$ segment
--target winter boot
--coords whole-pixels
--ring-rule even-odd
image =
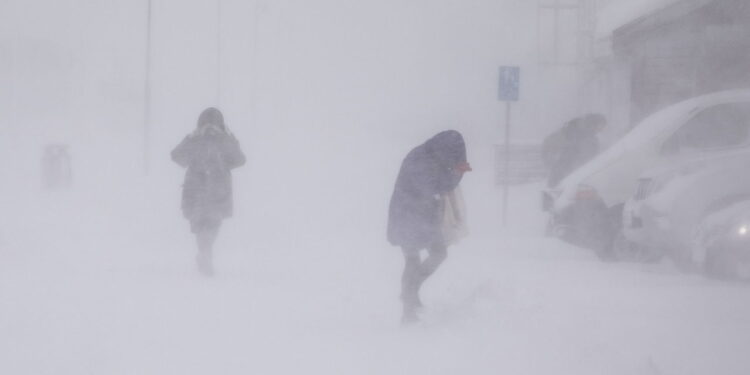
[[[413,288],[409,288],[402,293],[401,298],[403,306],[402,324],[407,325],[419,321],[419,318],[417,314],[422,308],[422,304],[420,300],[418,290],[414,290]]]
[[[415,293],[410,293],[409,292],[410,296],[406,296],[403,292],[400,297],[401,300],[404,305],[409,304],[411,308],[412,308],[417,312],[422,311],[424,306],[418,293],[414,294]]]
[[[419,322],[419,318],[416,312],[416,309],[406,304],[404,304],[403,315],[402,313],[401,324],[404,325],[408,325],[413,324]]]
[[[212,256],[211,252],[199,252],[196,258],[197,263],[197,267],[199,271],[203,276],[210,277],[214,277],[214,270]]]

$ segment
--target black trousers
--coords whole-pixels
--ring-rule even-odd
[[[422,305],[419,296],[419,291],[422,285],[427,278],[434,273],[447,256],[447,247],[442,243],[436,243],[427,248],[428,255],[423,261],[421,258],[421,249],[402,248],[405,260],[404,271],[402,277],[402,292],[401,297],[404,304],[405,311],[410,311]]]
[[[219,231],[221,224],[221,219],[207,218],[198,218],[190,221],[191,225],[191,230],[196,236],[198,247],[200,253],[206,253],[210,254]]]

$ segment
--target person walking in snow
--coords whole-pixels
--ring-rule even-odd
[[[182,191],[182,211],[184,216],[190,223],[191,231],[195,234],[198,248],[197,265],[200,272],[206,276],[212,276],[214,272],[212,251],[222,220],[231,216],[233,211],[232,182],[231,170],[244,165],[246,159],[236,138],[227,130],[222,113],[217,108],[208,108],[200,114],[195,131],[188,135],[171,153],[172,160],[182,167],[187,168]]]
[[[421,306],[419,291],[425,280],[433,274],[446,257],[449,240],[443,230],[446,214],[446,203],[456,199],[448,199],[458,186],[465,172],[472,171],[467,159],[465,143],[461,134],[453,129],[440,133],[413,149],[402,162],[390,203],[387,232],[388,241],[393,245],[401,247],[405,260],[405,264],[401,282],[401,298],[403,305],[403,323],[409,323],[418,320],[416,313]],[[428,256],[423,261],[420,254],[423,249],[427,250]]]
[[[597,136],[606,124],[606,119],[603,115],[591,113],[571,120],[560,129],[546,137],[542,146],[542,158],[549,172],[548,181],[548,187],[554,187],[564,178],[598,154],[599,150],[599,141]]]

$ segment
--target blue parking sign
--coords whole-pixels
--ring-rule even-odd
[[[520,76],[520,67],[516,66],[500,66],[499,91],[499,100],[504,101],[519,101]]]

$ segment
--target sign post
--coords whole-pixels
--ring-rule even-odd
[[[505,159],[503,189],[503,210],[502,214],[503,226],[507,226],[507,217],[509,193],[510,169],[510,152],[511,144],[510,140],[511,134],[511,102],[515,102],[519,100],[520,96],[520,67],[516,66],[501,66],[499,72],[499,100],[506,103],[505,145]]]
[[[145,64],[144,71],[145,75],[144,80],[144,96],[143,119],[143,160],[144,174],[149,176],[150,168],[150,153],[151,143],[150,139],[151,133],[151,105],[152,87],[151,76],[152,54],[152,0],[148,0],[147,4],[146,23],[145,59]]]

